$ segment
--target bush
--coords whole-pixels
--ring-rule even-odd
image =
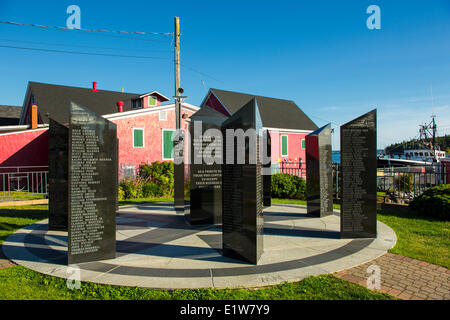
[[[151,182],[158,185],[162,190],[163,195],[173,195],[174,183],[174,166],[173,162],[167,162],[169,161],[162,162],[156,161],[150,164],[152,165],[145,164],[141,164],[139,168],[139,178],[146,183]]]
[[[284,173],[278,173],[272,175],[271,180],[271,189],[272,197],[277,198],[302,199],[301,200],[306,199],[306,184],[304,179],[297,176]]]
[[[122,180],[119,184],[119,200],[135,199],[151,197],[160,197],[173,195],[174,183],[174,167],[172,162],[161,162],[155,161],[151,165],[145,164],[141,164],[139,167],[139,173],[137,178]]]
[[[125,179],[127,180],[122,180],[119,185],[119,200],[120,198],[120,191],[122,188],[123,195],[123,199],[121,200],[130,199],[143,198],[142,187],[143,185],[141,180],[137,179]]]
[[[125,200],[125,193],[122,187],[122,186],[119,185],[118,198],[119,201]]]
[[[143,197],[147,198],[148,197],[162,197],[164,194],[164,189],[159,185],[153,182],[148,182],[143,185]]]
[[[450,184],[445,184],[428,189],[424,193],[417,197],[411,202],[410,207],[411,209],[419,214],[426,216],[437,218],[441,220],[450,221]]]

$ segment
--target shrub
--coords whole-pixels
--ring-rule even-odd
[[[119,185],[118,198],[119,201],[125,200],[125,193],[122,186]]]
[[[139,179],[125,179],[127,180],[122,180],[119,185],[119,193],[121,188],[123,192],[123,199],[131,199],[142,198],[143,194],[142,193],[142,187],[143,185],[141,180]]]
[[[306,199],[306,184],[304,179],[297,176],[284,173],[278,173],[272,175],[271,180],[271,189],[272,197],[281,198],[302,199],[302,200]]]
[[[169,162],[167,161],[163,162],[155,161],[149,165],[147,164],[141,164],[139,168],[139,178],[145,182],[145,183],[150,182],[154,183],[161,187],[164,193],[162,194],[173,195],[174,183],[174,167],[173,162]]]
[[[144,183],[143,188],[143,197],[147,198],[148,197],[160,197],[164,195],[164,189],[159,185],[151,181],[149,182]]]
[[[445,184],[428,189],[424,193],[417,197],[411,202],[410,207],[411,209],[419,214],[444,220],[449,221],[450,219],[450,184]]]

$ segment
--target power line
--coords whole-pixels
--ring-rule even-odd
[[[21,50],[37,51],[46,52],[56,53],[71,54],[85,55],[98,56],[103,56],[114,57],[127,58],[150,59],[166,60],[174,62],[174,59],[162,57],[139,56],[115,54],[97,53],[84,52],[74,51],[59,50],[39,48],[23,47],[3,45],[0,45],[0,48],[16,49]],[[183,64],[180,65],[191,71],[212,79],[216,81],[223,82],[205,73],[199,71],[193,68]]]
[[[26,50],[37,51],[50,52],[57,53],[76,54],[83,55],[104,56],[114,57],[129,58],[151,59],[169,60],[173,60],[173,59],[161,57],[138,56],[113,54],[99,53],[78,52],[74,51],[57,50],[49,49],[38,48],[20,47],[12,46],[0,45],[0,47],[14,49]]]
[[[170,52],[172,51],[166,50],[148,50],[134,49],[130,49],[106,47],[88,46],[67,44],[53,43],[44,42],[30,41],[19,40],[5,39],[1,39],[0,37],[0,41],[12,42],[19,43],[26,43],[42,45],[56,46],[71,47],[85,48],[98,49],[112,50],[131,51],[129,50],[144,52]]]
[[[8,21],[0,21],[0,23],[13,25],[20,26],[25,26],[42,28],[57,29],[75,31],[95,32],[112,33],[130,34],[147,35],[161,35],[170,36],[174,34],[172,33],[150,32],[146,32],[126,31],[106,30],[104,29],[94,29],[78,28],[74,29],[65,27],[54,26],[50,26],[34,24],[28,24],[16,22]]]

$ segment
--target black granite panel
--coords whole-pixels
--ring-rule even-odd
[[[220,113],[206,106],[191,116],[190,131],[191,142],[190,181],[190,211],[189,220],[191,224],[218,224],[222,223],[222,184],[223,142],[221,130],[221,126],[226,117]]]
[[[313,215],[321,217],[327,216],[333,214],[333,196],[332,173],[332,162],[331,158],[332,154],[331,145],[331,124],[322,127],[306,136],[305,140],[306,146],[307,175],[306,179],[307,185],[307,213]]]
[[[62,125],[50,118],[49,121],[49,169],[48,176],[49,210],[49,230],[68,231],[68,155],[69,131],[67,127]]]
[[[71,264],[115,258],[116,254],[116,213],[118,182],[118,162],[116,125],[91,111],[72,102],[71,109],[69,132],[69,227],[68,250],[68,263]]]
[[[265,138],[263,141],[265,140],[264,148],[263,149],[264,155],[268,157],[268,162],[263,164],[263,206],[266,207],[270,207],[271,205],[271,139],[270,134],[268,130],[265,130],[263,134],[264,134]]]
[[[341,217],[341,238],[375,238],[377,234],[376,191],[377,162],[376,153],[377,144],[376,121],[376,109],[346,124],[341,127],[341,179],[340,183],[342,192]]]
[[[263,251],[263,192],[259,143],[262,143],[262,124],[256,99],[253,99],[222,124],[222,131],[225,137],[224,152],[225,163],[222,170],[222,192],[223,196],[222,207],[223,255],[255,264],[257,263]],[[236,129],[251,130],[248,136],[242,142],[233,137],[227,138],[226,129],[238,130]],[[238,149],[244,150],[245,160],[243,164],[238,163]],[[234,161],[229,162],[227,152],[234,152]]]

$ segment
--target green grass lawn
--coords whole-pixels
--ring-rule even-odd
[[[20,266],[15,266],[0,270],[0,299],[27,299],[32,300],[37,299],[50,300],[70,299],[133,300],[176,300],[238,300],[242,299],[249,300],[275,300],[279,299],[288,300],[382,300],[394,299],[391,296],[369,290],[362,286],[328,275],[310,277],[298,282],[288,283],[257,289],[207,289],[163,290],[136,288],[119,286],[102,285],[82,282],[80,290],[68,290],[65,279],[62,279],[43,275]]]
[[[48,205],[47,204],[43,205],[16,206],[12,207],[0,207],[0,246],[9,234],[11,234],[15,231],[28,225],[47,218],[48,216]]]
[[[395,232],[397,236],[397,244],[389,251],[394,253],[450,268],[450,221],[441,221],[431,218],[427,218],[417,215],[412,212],[397,211],[389,210],[378,210],[378,220],[391,227]]]
[[[0,299],[389,299],[389,296],[370,291],[363,287],[328,275],[308,278],[296,283],[287,283],[255,290],[238,289],[228,290],[157,290],[110,286],[87,283],[83,283],[81,290],[70,291],[66,288],[65,280],[42,275],[19,266],[0,270]],[[449,251],[450,247],[450,222],[439,221],[434,219],[421,217],[411,212],[386,210],[378,210],[378,219],[392,228],[396,232],[398,240],[396,245],[390,252],[444,266],[450,268],[450,263]],[[8,235],[25,226],[48,217],[48,205],[34,205],[15,207],[0,207],[0,245]],[[125,205],[152,202],[173,201],[173,198],[150,198],[121,201],[119,205]],[[305,201],[289,199],[272,199],[272,203],[281,203],[307,205]],[[333,205],[338,210],[340,205]]]
[[[40,199],[44,199],[44,194],[33,193],[16,191],[6,192],[1,191],[0,193],[0,197],[4,198],[4,200],[27,200]]]

